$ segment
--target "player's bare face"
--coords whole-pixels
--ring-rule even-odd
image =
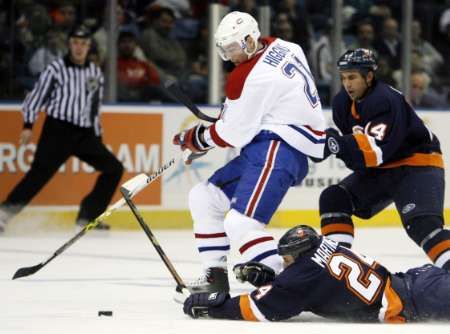
[[[85,63],[90,47],[91,43],[90,39],[85,38],[71,37],[69,40],[69,46],[71,58],[72,61],[77,64],[82,65]]]
[[[366,79],[359,71],[355,70],[353,71],[345,71],[340,73],[341,81],[344,88],[352,100],[358,100],[363,97],[368,87]]]

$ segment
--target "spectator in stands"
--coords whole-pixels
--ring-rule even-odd
[[[330,38],[331,28],[331,22],[327,22],[322,31],[319,31],[319,39],[313,42],[310,56],[312,69],[318,86],[320,86],[324,84],[328,85],[331,83],[333,66],[335,66],[332,56],[332,50]],[[341,46],[341,50],[346,49],[344,44],[342,41]]]
[[[23,8],[23,11],[16,22],[16,30],[18,42],[22,44],[27,53],[36,48],[40,47],[44,41],[46,32],[51,25],[51,19],[45,6],[38,4],[32,4]]]
[[[446,107],[446,103],[443,97],[439,96],[430,86],[431,82],[430,76],[424,71],[419,71],[411,73],[411,102],[414,107],[419,108],[429,108],[433,109],[438,108],[442,108]]]
[[[377,79],[384,82],[389,85],[396,87],[401,90],[401,87],[396,85],[396,81],[394,80],[393,75],[394,72],[392,68],[389,63],[389,59],[387,57],[383,56],[379,56],[378,58]],[[395,71],[397,71],[401,73],[401,69],[399,69]]]
[[[200,24],[198,35],[196,39],[192,41],[187,50],[187,53],[190,66],[190,70],[188,74],[186,82],[183,85],[183,89],[190,94],[189,95],[194,102],[199,103],[207,103],[208,83],[208,76],[209,72],[208,67],[208,44],[209,32],[207,23],[204,19]]]
[[[356,26],[356,40],[347,48],[352,49],[363,48],[368,49],[372,51],[376,51],[373,44],[375,39],[375,33],[373,25],[370,20],[361,20]]]
[[[140,102],[154,100],[160,98],[160,77],[154,64],[137,59],[134,55],[136,47],[138,46],[136,38],[134,34],[130,32],[125,31],[120,33],[118,40],[118,65],[118,101],[129,101]]]
[[[63,32],[68,39],[69,34],[73,29],[76,23],[77,19],[77,14],[75,6],[69,1],[61,1],[57,8],[51,12],[51,16],[52,16],[55,28]]]
[[[308,54],[311,47],[311,42],[313,34],[313,28],[309,16],[306,11],[305,8],[300,6],[298,1],[292,0],[279,0],[275,6],[275,11],[277,14],[284,13],[287,15],[290,21],[293,25],[293,37],[292,41],[299,44],[303,49],[306,54]]]
[[[258,13],[257,4],[255,0],[236,0],[237,4],[233,6],[231,6],[230,11],[238,11],[247,13],[253,16],[254,17],[258,17]]]
[[[401,54],[402,46],[398,29],[398,22],[394,18],[388,17],[383,22],[381,36],[375,43],[375,47],[380,57],[382,56],[386,58],[390,67],[395,70],[400,68]]]
[[[116,8],[116,19],[118,31],[128,31],[132,32],[135,36],[139,37],[139,30],[136,24],[133,19],[132,13],[126,12],[119,3]],[[105,11],[105,15],[102,26],[96,30],[93,36],[99,57],[100,64],[103,64],[105,60],[107,49],[107,41],[108,35],[106,27],[107,23],[106,15],[108,15],[107,11]],[[147,59],[141,47],[137,45],[135,49],[135,57],[141,60],[146,61]]]
[[[38,76],[51,62],[61,57],[66,53],[67,49],[65,48],[61,48],[64,42],[64,35],[60,32],[54,29],[47,30],[45,44],[36,50],[33,54],[28,64],[28,69],[31,75],[34,77]]]
[[[439,29],[441,33],[445,34],[447,30],[447,28],[450,23],[450,1],[448,0],[445,2],[447,3],[447,7],[442,13],[439,20]]]
[[[295,42],[294,38],[294,34],[293,25],[287,13],[282,12],[277,14],[274,21],[273,30],[273,36],[278,37],[284,40],[288,41]]]
[[[437,71],[438,77],[438,84],[441,88],[444,94],[450,93],[450,61],[444,61],[444,63],[439,67]],[[450,55],[450,20],[445,28],[444,32],[441,37],[438,44],[436,46],[441,55],[447,56]],[[450,9],[449,11],[449,19],[450,17]]]
[[[146,56],[149,60],[153,61],[160,70],[164,72],[164,76],[174,78],[180,78],[185,74],[186,62],[186,55],[179,41],[176,40],[171,37],[171,33],[175,23],[175,17],[173,11],[168,8],[149,10],[147,17],[151,24],[142,32],[142,46]]]
[[[160,8],[168,8],[172,10],[174,14],[176,19],[191,15],[191,8],[190,1],[186,0],[155,0],[157,1],[153,1],[149,6],[148,4],[147,10],[152,10],[152,9],[156,10]]]
[[[421,30],[422,32],[420,21],[414,20],[411,27],[412,42],[413,50],[417,51],[422,55],[422,59],[424,66],[424,68],[429,75],[434,76],[437,70],[443,63],[443,58],[441,54],[427,41],[423,39],[421,35]]]

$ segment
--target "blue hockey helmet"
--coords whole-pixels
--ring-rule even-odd
[[[282,256],[285,255],[291,255],[295,258],[308,251],[318,246],[320,242],[320,236],[314,229],[309,226],[305,225],[297,225],[286,232],[280,239],[278,243],[278,254]]]
[[[359,48],[355,50],[349,50],[344,53],[339,59],[337,64],[339,71],[351,70],[353,69],[358,70],[364,73],[368,73],[368,71],[376,71],[378,66],[377,65],[376,58],[373,51],[367,49]]]

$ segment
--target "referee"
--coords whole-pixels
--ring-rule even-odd
[[[77,218],[76,224],[82,226],[94,219],[104,211],[109,203],[123,173],[123,166],[102,142],[99,120],[99,110],[103,93],[104,78],[100,68],[86,59],[91,45],[91,34],[84,26],[79,26],[69,34],[69,53],[65,57],[55,60],[43,71],[33,89],[26,97],[22,107],[24,116],[24,128],[20,136],[20,144],[27,144],[31,138],[33,125],[41,108],[46,107],[47,116],[30,170],[11,192],[0,207],[0,232],[3,232],[8,220],[21,211],[44,186],[58,170],[61,165],[71,156],[75,156],[101,172],[92,191],[82,200]],[[97,224],[96,229],[109,229],[109,224]],[[66,191],[71,192],[69,186]]]

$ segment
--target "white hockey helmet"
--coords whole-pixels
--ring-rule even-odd
[[[243,50],[249,57],[255,53],[257,48],[255,46],[254,50],[248,50],[246,39],[248,35],[257,43],[261,34],[259,30],[257,21],[249,14],[247,13],[236,11],[227,14],[221,21],[216,31],[214,36],[218,52],[222,59],[226,61],[230,59],[229,55],[239,49]]]

